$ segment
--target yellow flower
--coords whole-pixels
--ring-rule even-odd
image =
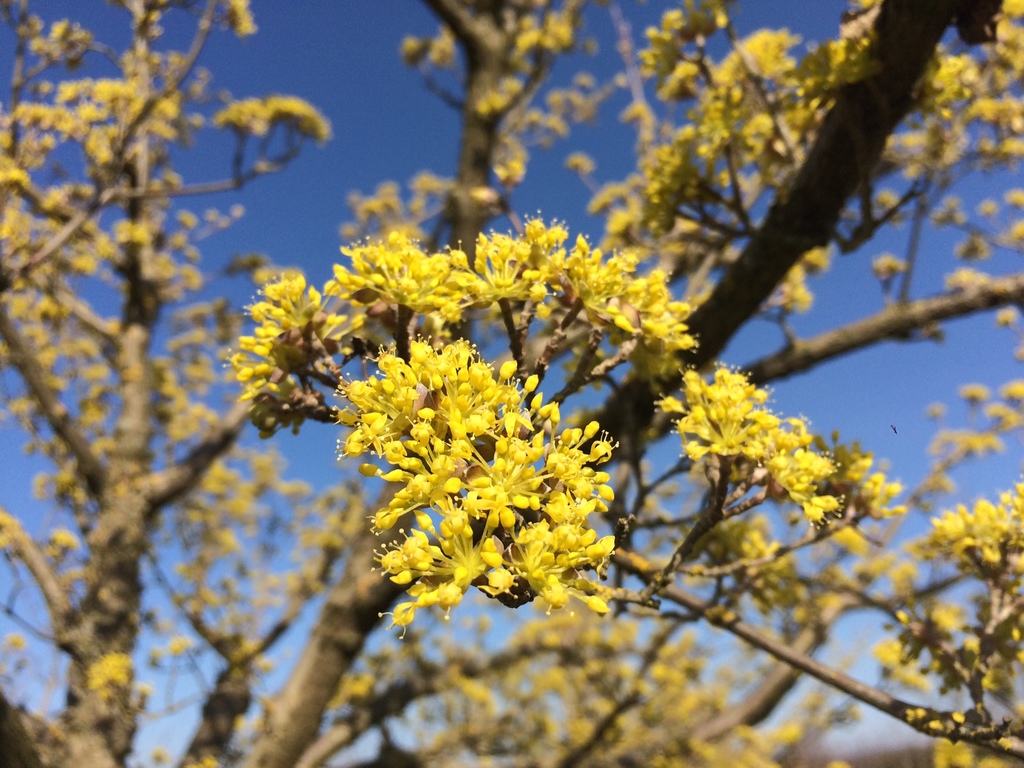
[[[959,396],[970,403],[979,403],[987,400],[992,396],[987,386],[979,384],[967,384],[961,386],[959,390]]]
[[[821,523],[827,513],[834,512],[839,506],[839,500],[831,495],[817,495],[818,485],[833,474],[835,467],[828,458],[801,448],[793,452],[782,452],[770,458],[766,465],[774,480],[780,484],[788,493],[791,500],[801,505],[808,520],[814,523]]]
[[[178,656],[190,649],[194,642],[189,638],[181,636],[176,636],[171,639],[168,646],[168,652],[173,656]]]
[[[1024,380],[1019,379],[1006,383],[1000,390],[1000,396],[1007,400],[1020,401],[1024,401]]]
[[[96,692],[106,701],[114,697],[116,689],[126,687],[130,684],[133,674],[133,664],[129,655],[122,653],[111,653],[103,656],[89,667],[87,671],[87,688]]]
[[[364,318],[337,314],[330,310],[324,295],[314,287],[308,286],[302,273],[289,272],[262,288],[263,299],[249,307],[250,315],[257,324],[252,335],[239,338],[239,351],[230,358],[237,380],[244,385],[243,399],[252,399],[262,391],[281,392],[283,387],[288,388],[283,375],[302,368],[317,353],[312,344],[314,335],[321,344],[334,345],[338,339],[350,334],[362,326]]]
[[[906,262],[890,253],[885,253],[875,258],[872,262],[872,269],[876,277],[884,280],[905,272],[907,268]]]
[[[707,383],[696,371],[690,370],[684,374],[683,390],[686,406],[673,398],[662,400],[662,406],[666,411],[685,413],[677,423],[677,429],[683,439],[685,453],[695,462],[710,453],[727,456],[743,455],[755,462],[764,460],[769,434],[779,427],[779,419],[760,407],[767,401],[768,393],[749,383],[744,375],[719,367],[715,372],[713,382]]]
[[[465,340],[437,350],[423,341],[414,341],[408,362],[385,350],[377,362],[380,375],[342,385],[341,394],[350,402],[339,421],[351,429],[340,450],[348,457],[370,452],[392,467],[388,471],[366,463],[360,471],[401,485],[389,505],[372,518],[377,529],[388,529],[407,518],[404,538],[379,556],[380,565],[397,584],[411,584],[408,594],[415,599],[398,607],[392,615],[392,625],[403,626],[412,621],[417,609],[434,606],[450,610],[472,586],[506,601],[540,597],[552,607],[562,607],[569,597],[577,597],[594,610],[607,609],[592,593],[596,588],[580,574],[601,564],[613,550],[613,536],[599,539],[588,523],[590,514],[605,512],[613,496],[608,475],[593,468],[609,458],[613,446],[599,437],[597,422],[555,433],[559,413],[554,404],[544,405],[534,376],[521,388],[515,380],[516,364],[503,364],[497,376]]]
[[[719,366],[711,382],[707,382],[695,370],[684,373],[683,391],[684,401],[669,396],[660,402],[665,412],[683,414],[676,424],[686,456],[696,463],[710,454],[727,457],[742,457],[766,469],[771,478],[791,501],[801,505],[808,520],[817,524],[839,508],[840,500],[831,494],[818,493],[822,485],[836,473],[836,466],[831,459],[808,449],[814,439],[801,419],[780,419],[763,408],[768,396],[767,392],[750,383],[744,375]]]
[[[479,281],[474,285],[467,283],[474,301],[486,306],[502,299],[517,301],[531,299],[536,302],[542,301],[548,292],[546,284],[551,271],[550,267],[557,257],[534,241],[497,234],[486,236],[481,234],[478,238],[475,254],[474,269]]]
[[[246,37],[253,34],[257,31],[249,6],[249,0],[229,0],[227,10],[227,23],[236,34],[240,37]]]
[[[461,316],[460,285],[454,281],[453,270],[464,262],[466,256],[457,251],[428,254],[419,247],[418,243],[402,232],[391,232],[386,241],[371,243],[341,250],[351,261],[351,269],[341,265],[334,266],[334,279],[325,286],[325,293],[338,296],[354,303],[370,306],[378,302],[404,307],[421,314],[440,313],[447,322],[457,322]]]
[[[929,535],[917,548],[925,559],[949,558],[956,561],[961,571],[976,574],[984,578],[988,570],[1019,559],[1024,550],[1024,482],[1016,485],[1014,491],[1002,494],[998,505],[981,498],[971,509],[962,504],[932,521],[933,528]],[[1014,583],[1020,588],[1021,573],[1014,573]]]
[[[1018,313],[1015,307],[1006,307],[997,311],[996,316],[996,324],[1001,327],[1012,327],[1017,323]]]
[[[978,271],[967,268],[959,268],[945,278],[945,285],[948,291],[963,291],[983,287],[991,281],[990,276]]]
[[[58,549],[69,550],[77,550],[80,544],[77,536],[69,530],[64,528],[60,528],[52,531],[50,535],[50,544]]]
[[[276,125],[284,125],[322,144],[332,136],[330,122],[309,103],[297,97],[281,95],[272,95],[266,97],[245,99],[231,103],[213,116],[213,124],[219,127],[228,127],[240,132],[265,137]],[[233,5],[239,8],[238,18],[244,27],[244,14],[249,13],[238,0],[234,0]],[[247,33],[239,30],[239,34]]]

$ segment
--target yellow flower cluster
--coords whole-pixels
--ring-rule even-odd
[[[933,522],[933,530],[920,546],[922,556],[929,560],[952,556],[961,572],[973,573],[984,579],[990,577],[993,571],[1007,569],[1008,564],[1021,562],[1021,555],[1024,551],[1024,483],[1018,483],[1012,492],[1002,493],[998,505],[984,499],[977,501],[972,509],[959,504],[955,511],[948,511]],[[1021,575],[1018,567],[1013,567],[1016,586],[1020,587]]]
[[[801,58],[793,55],[800,39],[786,30],[760,30],[743,39],[731,41],[731,49],[718,61],[711,60],[707,38],[729,27],[729,4],[720,0],[687,0],[684,8],[673,8],[663,13],[659,27],[647,30],[648,47],[639,54],[642,74],[654,79],[658,99],[667,102],[692,102],[677,126],[668,120],[649,132],[664,138],[653,145],[642,160],[644,209],[641,224],[659,235],[674,231],[680,220],[704,221],[710,214],[734,227],[746,227],[749,213],[738,198],[765,187],[786,188],[805,150],[804,138],[813,134],[841,87],[869,76],[877,66],[871,55],[872,35],[857,36],[811,46]],[[718,191],[731,186],[734,199]]]
[[[65,528],[57,528],[51,531],[47,548],[47,554],[55,558],[62,557],[65,553],[80,549],[80,543],[78,537],[71,531]]]
[[[584,237],[578,237],[570,251],[563,246],[569,234],[562,226],[529,219],[522,237],[499,234],[479,235],[472,269],[464,252],[457,250],[428,254],[404,233],[392,233],[386,241],[342,250],[351,260],[351,268],[335,265],[335,278],[324,287],[325,294],[341,296],[357,304],[371,305],[378,302],[406,307],[420,314],[439,313],[446,322],[458,322],[468,307],[487,307],[502,300],[535,302],[537,315],[545,319],[553,310],[553,296],[563,305],[579,300],[591,323],[610,323],[629,335],[639,334],[660,355],[691,348],[695,343],[684,321],[691,311],[688,304],[672,300],[665,274],[659,270],[637,275],[637,257],[627,252],[606,257],[600,249],[592,249]]]
[[[928,691],[931,687],[931,681],[926,674],[927,668],[923,671],[914,662],[917,658],[899,638],[886,638],[876,643],[872,650],[873,656],[881,664],[886,678],[909,688],[924,691]]]
[[[48,87],[44,91],[52,96],[52,104],[45,100],[21,102],[13,112],[14,121],[25,130],[30,147],[40,154],[37,160],[49,152],[59,143],[70,141],[80,144],[90,162],[98,165],[111,162],[124,126],[137,118],[146,105],[145,91],[140,83],[131,79],[102,78],[63,81],[54,90]],[[180,136],[181,94],[176,91],[150,106],[147,119],[147,130],[159,138],[174,140]]]
[[[340,337],[358,329],[365,319],[361,316],[349,317],[328,310],[326,298],[313,287],[308,287],[302,274],[287,274],[262,288],[263,299],[250,307],[250,313],[257,324],[253,335],[239,338],[239,350],[230,359],[237,379],[244,385],[243,399],[253,399],[258,393],[266,391],[285,394],[292,385],[288,374],[303,367],[316,352],[312,347],[315,339],[333,352]]]
[[[557,225],[546,227],[536,219],[527,223],[525,237],[518,238],[496,233],[489,236],[482,234],[477,239],[474,266],[477,278],[472,285],[472,293],[478,302],[488,304],[502,300],[519,301],[529,299],[540,304],[548,294],[549,277],[556,272],[555,265],[565,260],[563,245],[568,233]],[[543,317],[549,316],[550,308],[542,304],[537,313]]]
[[[417,609],[437,605],[450,610],[472,585],[512,606],[539,597],[551,608],[562,608],[573,595],[594,611],[605,612],[608,607],[582,572],[598,567],[613,550],[613,536],[599,538],[587,521],[592,512],[604,512],[613,496],[606,474],[592,468],[609,459],[613,445],[597,437],[598,423],[554,433],[560,420],[557,404],[544,404],[534,376],[520,388],[515,381],[516,363],[505,363],[497,375],[466,341],[458,341],[438,351],[423,341],[413,341],[408,362],[384,350],[376,363],[381,375],[343,384],[340,391],[352,406],[341,413],[340,423],[352,428],[340,451],[351,458],[369,452],[393,467],[386,471],[365,463],[360,471],[402,485],[390,504],[373,517],[374,526],[382,531],[411,516],[415,523],[401,543],[381,554],[379,563],[397,584],[413,584],[408,593],[415,599],[395,607],[393,624],[409,625]]]
[[[681,43],[691,42],[699,38],[706,38],[729,22],[725,3],[721,0],[699,0],[696,6],[692,1],[687,3],[686,9],[672,8],[664,13],[658,28],[651,27],[646,31],[649,47],[639,53],[643,74],[656,76],[659,87],[664,87],[667,82],[687,79],[681,74],[689,69],[681,54]]]
[[[667,413],[683,413],[677,424],[686,455],[695,463],[709,454],[744,458],[767,469],[773,480],[792,501],[801,505],[808,520],[820,524],[827,514],[838,509],[840,500],[831,495],[818,495],[818,487],[835,472],[835,466],[829,458],[808,449],[814,439],[802,420],[793,418],[782,420],[762,407],[768,399],[768,393],[749,382],[743,374],[719,367],[709,383],[698,372],[691,370],[684,375],[683,394],[685,402],[673,397],[662,399],[661,406]]]
[[[441,69],[450,69],[456,61],[456,45],[454,36],[449,28],[442,26],[435,38],[418,38],[411,36],[404,37],[400,46],[400,52],[404,62],[409,66],[419,66],[425,60],[435,67]]]
[[[245,134],[265,136],[277,125],[287,126],[321,144],[331,138],[331,123],[314,107],[304,100],[294,96],[272,95],[264,98],[251,98],[232,102],[213,117],[213,123],[218,127],[228,127]]]
[[[518,53],[523,56],[536,55],[537,50],[555,53],[565,52],[571,49],[575,40],[575,30],[571,12],[567,10],[560,11],[552,10],[540,17],[525,16],[520,23],[520,29],[515,37],[515,45]]]
[[[558,9],[546,4],[532,4],[503,19],[496,29],[511,45],[495,53],[500,55],[500,69],[503,74],[488,88],[475,95],[472,107],[478,116],[497,122],[505,117],[499,154],[516,144],[529,129],[536,127],[536,120],[542,120],[547,116],[541,109],[529,108],[517,115],[514,108],[523,103],[521,96],[529,88],[536,73],[537,62],[569,52],[579,45],[578,31],[581,23],[580,7],[574,4]],[[457,63],[455,34],[444,24],[434,37],[405,37],[399,50],[405,63],[420,70],[426,77],[431,78],[431,69],[451,69]],[[502,184],[515,186],[514,174],[502,173]],[[495,166],[496,172],[501,165],[508,169],[508,163],[499,162]]]
[[[845,444],[837,442],[837,434],[833,434],[834,444],[828,449],[834,466],[834,473],[829,479],[829,483],[843,495],[845,505],[854,507],[856,511],[876,519],[882,519],[904,514],[907,510],[905,505],[892,504],[903,491],[903,486],[900,482],[890,480],[883,471],[870,471],[874,465],[873,453],[863,452],[859,443]],[[820,451],[826,449],[825,442],[819,438],[815,442]]]
[[[334,266],[334,278],[325,285],[325,294],[345,297],[354,304],[372,306],[378,303],[401,306],[420,314],[428,315],[437,312],[447,321],[454,322],[461,316],[462,284],[456,269],[465,266],[465,255],[458,251],[427,254],[407,235],[401,232],[391,232],[386,241],[350,248],[343,248],[342,252],[351,259],[351,268],[340,265]]]
[[[87,674],[87,686],[89,690],[96,691],[105,701],[114,697],[116,689],[127,687],[131,681],[133,673],[133,664],[130,656],[123,653],[111,653],[105,655],[88,667]]]
[[[464,304],[486,306],[501,300],[531,300],[537,304],[536,313],[541,318],[550,316],[554,305],[545,298],[556,297],[562,305],[579,302],[591,324],[606,326],[612,345],[621,344],[627,337],[638,336],[641,342],[633,361],[650,376],[676,369],[674,353],[692,348],[696,343],[685,322],[691,310],[689,304],[673,300],[665,273],[659,269],[638,275],[638,255],[628,251],[607,256],[599,249],[592,248],[583,236],[577,237],[573,247],[566,251],[567,230],[558,225],[546,226],[541,220],[534,219],[527,222],[524,237],[518,238],[497,234],[478,238],[473,274],[463,276],[459,282]]]
[[[257,29],[251,12],[249,0],[228,0],[226,11],[226,22],[231,29],[240,37],[246,37],[255,33]]]
[[[652,377],[676,369],[675,353],[692,348],[696,343],[685,322],[692,308],[672,297],[666,275],[660,269],[638,274],[637,258],[629,253],[606,256],[580,236],[571,250],[563,247],[568,235],[564,228],[534,219],[527,222],[523,236],[479,235],[473,265],[461,249],[427,254],[406,232],[392,232],[386,240],[343,249],[351,263],[334,267],[334,278],[326,283],[322,293],[308,286],[300,275],[290,274],[263,288],[263,299],[249,309],[258,326],[253,336],[243,337],[232,363],[249,399],[264,391],[284,395],[293,384],[286,377],[314,359],[310,333],[319,338],[328,349],[344,335],[363,327],[369,317],[402,309],[426,319],[420,333],[445,339],[444,325],[459,323],[467,310],[488,308],[499,302],[532,302],[532,311],[541,319],[550,317],[557,307],[575,307],[582,319],[602,329],[613,347],[635,338],[632,359],[638,370]],[[335,314],[326,309],[328,296],[366,311],[351,316]]]
[[[787,313],[805,313],[810,310],[815,296],[808,286],[807,278],[828,270],[831,259],[828,247],[818,247],[810,250],[791,268],[768,301],[768,307],[778,308]]]

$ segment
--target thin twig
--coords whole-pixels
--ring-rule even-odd
[[[694,551],[699,541],[723,519],[723,509],[728,490],[732,457],[712,454],[705,467],[705,473],[709,481],[711,492],[708,505],[700,514],[696,522],[674,552],[666,565],[649,580],[648,585],[640,594],[640,604],[650,604],[653,597],[667,586],[672,576]]]
[[[584,307],[583,300],[577,297],[551,335],[535,365],[533,373],[542,382],[553,357],[557,352],[565,339],[569,328]]]
[[[524,352],[522,339],[513,316],[511,304],[509,300],[503,297],[498,302],[502,318],[505,326],[509,341],[509,348],[514,360],[517,364],[517,371],[525,371]]]

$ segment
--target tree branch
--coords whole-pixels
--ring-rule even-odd
[[[62,585],[41,548],[27,532],[20,530],[12,538],[12,552],[25,565],[46,602],[53,634],[59,640],[67,630],[72,611],[72,604],[68,595],[67,588]],[[4,510],[0,506],[0,514]]]
[[[696,309],[688,322],[700,345],[683,359],[684,364],[700,368],[718,357],[739,328],[753,316],[795,263],[809,250],[829,242],[847,200],[874,173],[886,141],[913,106],[915,88],[945,30],[953,21],[959,0],[886,0],[875,24],[876,37],[871,54],[878,64],[876,73],[841,89],[791,187],[778,193],[766,217],[734,263],[729,266],[707,300]],[[633,382],[612,396],[597,419],[622,445],[635,438],[626,431],[629,421],[646,428],[654,414],[654,393],[651,383]]]
[[[193,489],[213,463],[231,448],[234,444],[248,420],[250,404],[239,402],[224,416],[221,422],[204,437],[198,444],[194,446],[187,456],[175,466],[155,474],[150,478],[148,496],[151,514],[178,499]]]
[[[295,768],[318,768],[339,751],[347,747],[369,729],[402,712],[414,701],[441,692],[454,681],[461,679],[480,679],[491,673],[500,673],[521,662],[535,661],[543,654],[555,654],[567,664],[580,660],[578,645],[566,639],[562,645],[552,645],[544,642],[520,644],[493,653],[480,656],[463,655],[454,657],[442,665],[421,659],[413,672],[384,689],[369,702],[353,708],[350,716],[336,722],[307,747]]]
[[[1024,758],[1024,743],[1018,738],[1007,738],[999,726],[983,725],[975,732],[970,724],[959,726],[942,712],[910,703],[861,682],[841,671],[818,661],[791,644],[780,640],[741,620],[735,612],[706,601],[671,585],[660,592],[661,596],[704,618],[709,623],[730,633],[773,657],[839,691],[932,737],[943,736],[976,744],[1003,754]],[[629,553],[613,556],[615,563],[647,580],[653,579],[659,571]],[[929,727],[933,722],[937,727]]]
[[[353,716],[333,725],[309,745],[303,752],[295,768],[319,768],[338,752],[348,746],[375,724],[383,722],[387,717],[398,715],[410,704],[417,699],[437,693],[441,690],[440,680],[444,676],[432,675],[416,675],[388,687],[382,696],[377,696],[369,706],[359,706],[354,711]]]
[[[101,495],[106,479],[106,469],[91,449],[89,442],[77,428],[67,409],[47,381],[48,375],[26,343],[1,302],[0,305],[0,337],[7,346],[9,357],[23,378],[50,427],[77,461],[79,471],[91,495],[96,499]]]
[[[21,720],[19,710],[10,704],[0,689],[0,757],[0,768],[45,768],[33,740]]]
[[[699,514],[696,521],[671,556],[664,567],[649,579],[647,585],[640,594],[639,603],[648,604],[651,600],[665,585],[669,584],[677,570],[693,553],[699,541],[723,520],[723,512],[728,490],[730,471],[733,464],[732,457],[712,454],[705,471],[711,490],[707,505]]]
[[[773,713],[779,704],[800,679],[801,672],[785,662],[778,662],[761,680],[754,690],[750,691],[726,710],[710,718],[697,726],[692,733],[692,739],[708,742],[717,740],[740,726],[753,727],[762,722]],[[836,618],[832,615],[819,621],[816,626],[807,627],[789,644],[796,652],[809,656],[823,644],[826,638],[825,628]],[[831,613],[838,614],[838,610]]]
[[[610,697],[614,705],[597,722],[593,723],[588,734],[574,746],[567,750],[557,763],[557,768],[570,768],[587,762],[587,757],[596,753],[616,726],[623,715],[640,705],[644,700],[644,678],[652,665],[657,661],[659,653],[671,637],[677,626],[673,623],[662,628],[655,634],[647,648],[641,656],[641,662],[628,692],[620,698]]]
[[[405,589],[373,570],[376,564],[374,548],[382,548],[401,534],[395,529],[376,538],[367,531],[359,543],[354,543],[342,577],[331,590],[309,635],[309,639],[284,687],[273,697],[268,707],[265,729],[256,740],[250,753],[242,764],[243,768],[293,768],[308,745],[315,740],[328,704],[336,692],[340,680],[358,657],[370,632],[380,624],[381,615]]]
[[[912,331],[939,320],[965,316],[995,307],[1024,302],[1024,273],[1006,277],[993,278],[980,285],[971,286],[953,293],[910,302],[889,305],[875,315],[797,343],[746,366],[752,381],[759,383],[781,379],[817,365],[823,361],[838,357],[885,339],[906,339]]]
[[[183,766],[201,764],[210,756],[216,760],[222,756],[233,738],[238,720],[248,711],[252,697],[252,683],[250,671],[229,665],[219,674],[214,688],[210,693],[202,709],[202,719],[188,749],[179,764]]]
[[[457,0],[424,0],[424,2],[443,23],[450,27],[454,34],[464,45],[471,46],[479,44],[479,39],[481,35],[480,24],[467,9],[465,5]]]
[[[114,190],[108,189],[103,192],[94,196],[85,208],[80,209],[64,223],[62,227],[21,266],[11,274],[0,273],[0,293],[12,285],[17,279],[25,277],[71,239],[87,221],[91,219],[108,204],[114,196]]]
[[[740,326],[753,316],[786,274],[808,250],[828,244],[846,202],[875,169],[888,138],[913,105],[915,87],[946,28],[953,22],[958,0],[886,0],[875,26],[876,39],[871,55],[878,65],[876,73],[842,88],[791,188],[776,198],[766,218],[734,264],[730,266],[706,302],[698,307],[691,318],[691,328],[701,337],[693,361],[698,367],[717,357]]]

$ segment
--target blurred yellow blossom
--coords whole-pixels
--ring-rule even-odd
[[[213,124],[219,127],[229,127],[240,133],[258,136],[265,136],[276,126],[285,126],[320,143],[326,142],[331,136],[331,127],[329,121],[314,107],[299,97],[280,95],[273,95],[265,97],[245,99],[231,103],[213,116]]]
[[[949,555],[963,572],[976,574],[984,578],[990,569],[1003,566],[1010,561],[1019,562],[1024,549],[1024,483],[1018,483],[1013,491],[1002,493],[998,505],[982,498],[970,508],[962,504],[932,521],[933,529],[919,547],[920,554],[927,560]],[[1015,573],[1014,582],[1020,587],[1021,573]]]
[[[87,673],[87,687],[91,690],[98,692],[102,699],[109,700],[115,695],[115,689],[126,687],[131,681],[133,673],[133,666],[131,657],[123,653],[112,653],[102,656],[89,667]]]

